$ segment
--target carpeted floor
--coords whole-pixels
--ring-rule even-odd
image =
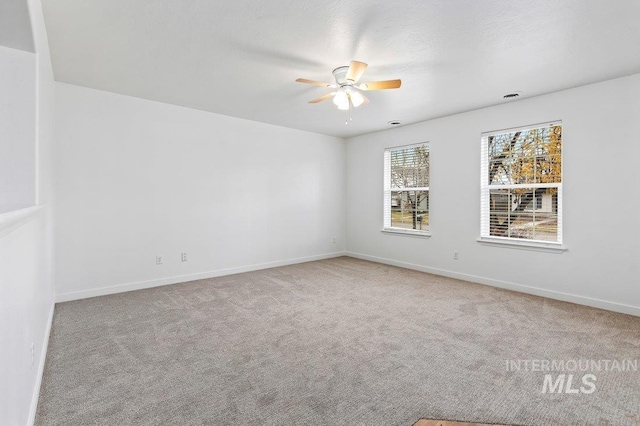
[[[542,393],[545,372],[507,371],[507,360],[630,360],[640,358],[640,318],[628,316],[345,257],[65,303],[56,306],[36,421],[37,425],[203,425],[412,425],[421,418],[522,425],[640,425],[640,372],[598,371],[593,394]],[[579,389],[582,372],[578,372],[573,387]]]

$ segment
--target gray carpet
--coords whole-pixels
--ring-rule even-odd
[[[422,418],[524,425],[640,425],[640,372],[597,371],[596,391],[591,394],[541,394],[544,372],[507,372],[505,361],[513,359],[564,360],[619,360],[640,358],[640,318],[623,315],[345,257],[71,302],[56,305],[36,423],[40,425],[200,425],[410,425]]]

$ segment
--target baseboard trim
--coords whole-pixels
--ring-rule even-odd
[[[346,256],[370,261],[419,271],[481,284],[510,290],[519,292],[592,307],[636,316],[640,316],[640,307],[628,305],[572,294],[550,290],[503,281],[467,274],[441,269],[428,267],[401,261],[373,256],[360,253],[347,251]]]
[[[197,280],[229,275],[289,265],[345,256],[347,252],[341,251],[305,257],[256,264],[233,268],[224,269],[192,274],[183,275],[151,280],[129,283],[74,292],[62,293],[56,295],[56,303],[71,301],[100,296],[144,289],[173,284]]]
[[[28,421],[27,425],[33,425],[35,421],[39,399],[39,395],[43,377],[46,360],[46,355],[48,350],[48,346],[52,325],[55,304],[52,302],[50,309],[48,320],[44,337],[41,347],[40,362],[39,361],[38,371],[32,397]]]

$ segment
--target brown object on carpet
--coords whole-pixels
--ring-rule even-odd
[[[589,394],[541,393],[545,372],[507,371],[507,360],[622,360],[640,358],[640,318],[346,257],[337,258],[57,304],[54,315],[36,421],[36,425],[398,425],[407,426],[422,418],[538,426],[605,424],[620,426],[637,424],[640,412],[640,372],[597,371],[596,391]],[[581,386],[576,377],[573,388]]]
[[[500,425],[481,423],[475,423],[461,422],[441,420],[435,420],[421,419],[412,426],[507,426],[505,425]]]

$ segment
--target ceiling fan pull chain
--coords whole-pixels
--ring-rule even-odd
[[[348,101],[349,103],[349,107],[347,111],[346,110],[347,115],[345,123],[345,125],[348,125],[352,120],[352,103],[349,97]]]

